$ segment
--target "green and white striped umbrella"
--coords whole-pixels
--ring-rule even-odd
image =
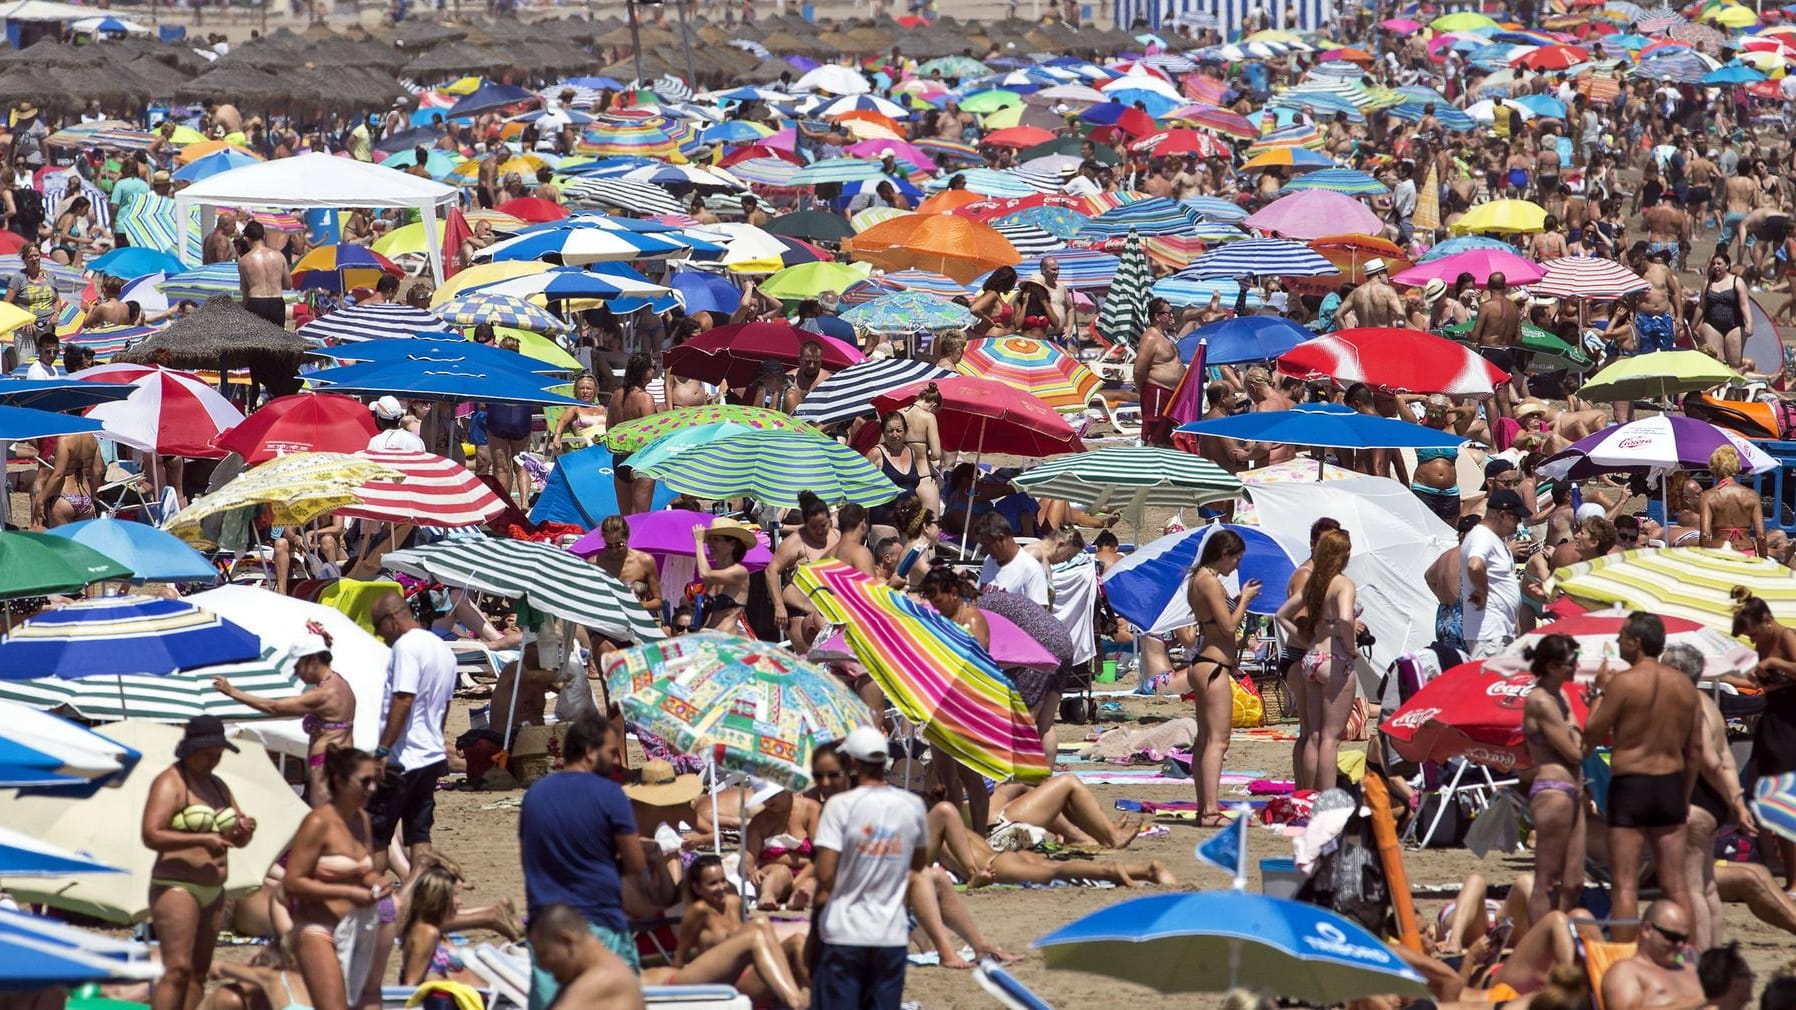
[[[1148,506],[1171,508],[1191,507],[1219,500],[1233,499],[1242,487],[1241,481],[1207,459],[1177,450],[1146,446],[1118,446],[1050,459],[1018,475],[1012,482],[1035,496],[1065,499],[1088,509],[1122,508],[1134,514]]]
[[[181,724],[204,713],[229,721],[268,718],[213,689],[212,678],[221,677],[243,692],[275,699],[297,697],[306,689],[294,672],[296,663],[285,650],[265,649],[257,660],[198,668],[165,675],[96,676],[73,679],[51,677],[19,681],[0,681],[0,698],[45,710],[65,705],[82,718],[97,721],[129,719]]]
[[[656,479],[674,491],[711,501],[746,496],[777,507],[797,507],[799,493],[808,490],[830,503],[853,502],[866,506],[883,505],[898,496],[899,489],[873,464],[847,446],[813,433],[786,429],[758,429],[716,440],[637,472]]]
[[[632,590],[605,571],[562,549],[547,544],[512,539],[474,538],[448,541],[389,553],[384,560],[388,568],[449,586],[523,600],[533,608],[597,631],[608,637],[638,642],[665,637],[654,616],[644,609]]]
[[[1138,233],[1131,228],[1109,291],[1103,299],[1096,323],[1097,331],[1109,342],[1133,345],[1150,322],[1147,310],[1154,278]]]

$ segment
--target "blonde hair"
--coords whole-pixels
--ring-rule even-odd
[[[422,872],[414,883],[401,931],[402,936],[419,922],[440,928],[455,914],[455,900],[457,877],[443,865],[433,865]]]
[[[962,331],[953,331],[943,335],[936,344],[936,357],[952,357],[964,353],[967,343],[967,335]]]
[[[1712,451],[1708,461],[1708,468],[1717,480],[1729,479],[1740,473],[1741,467],[1738,453],[1732,445],[1723,445]]]

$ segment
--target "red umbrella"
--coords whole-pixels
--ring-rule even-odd
[[[667,352],[665,356],[666,369],[671,373],[712,383],[725,382],[736,388],[751,386],[761,374],[763,360],[776,360],[789,367],[797,367],[802,344],[814,341],[823,346],[823,368],[832,371],[843,369],[857,360],[848,356],[843,343],[827,340],[813,332],[801,330],[787,322],[750,322],[723,326],[710,330]]]
[[[1190,129],[1174,129],[1154,133],[1130,145],[1131,151],[1148,152],[1158,157],[1193,155],[1203,158],[1230,156],[1230,150],[1213,136]]]
[[[544,223],[563,219],[569,217],[569,211],[564,207],[551,201],[537,197],[521,197],[497,205],[493,210],[533,223]]]
[[[1530,673],[1493,674],[1486,671],[1482,662],[1474,661],[1450,668],[1418,691],[1380,726],[1400,755],[1415,762],[1439,762],[1459,756],[1504,773],[1531,766],[1522,735],[1522,718],[1526,697],[1536,684]],[[1588,714],[1582,690],[1570,688],[1561,691],[1570,705],[1573,722],[1581,728]]]
[[[1511,61],[1511,65],[1536,70],[1561,70],[1589,61],[1590,53],[1581,47],[1566,45],[1551,45],[1535,49]]]
[[[291,395],[275,398],[249,416],[244,422],[218,436],[213,442],[216,447],[240,455],[252,466],[289,453],[316,451],[351,453],[364,449],[377,430],[369,408],[356,399],[339,394],[317,393]]]
[[[1049,131],[1035,126],[1020,125],[994,131],[980,140],[980,146],[999,147],[1007,147],[1020,149],[1032,147],[1054,140],[1056,136]]]
[[[1085,206],[1080,198],[1057,193],[1053,194],[1038,193],[1023,197],[992,197],[962,205],[949,212],[956,215],[987,222],[1021,210],[1044,206],[1059,207],[1076,210],[1082,214],[1086,213]]]
[[[488,522],[506,511],[506,504],[465,466],[432,453],[407,451],[387,452],[363,450],[359,455],[398,470],[405,476],[397,481],[379,480],[363,483],[355,492],[361,503],[336,510],[342,515],[376,520],[444,527],[472,526]]]
[[[1507,374],[1462,344],[1418,330],[1395,328],[1356,328],[1334,332],[1302,343],[1279,358],[1276,364],[1281,372],[1309,379],[1328,377],[1343,385],[1360,382],[1395,392],[1479,396],[1492,394],[1496,385],[1507,380]]]
[[[1083,451],[1083,445],[1067,421],[1040,398],[999,381],[957,375],[949,378],[917,382],[874,398],[873,406],[881,413],[910,405],[921,391],[933,382],[943,399],[937,417],[944,452],[1007,453],[1035,457]]]
[[[212,444],[222,432],[244,421],[242,413],[216,390],[192,373],[152,366],[112,363],[84,370],[71,377],[83,381],[136,386],[128,398],[94,406],[84,412],[88,418],[102,422],[110,438],[149,452],[193,458],[220,458],[227,454]]]

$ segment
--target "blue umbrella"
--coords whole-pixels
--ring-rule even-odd
[[[1141,547],[1104,573],[1104,592],[1116,611],[1137,627],[1149,633],[1160,633],[1196,623],[1185,592],[1186,577],[1201,554],[1204,541],[1216,529],[1230,529],[1242,536],[1247,550],[1230,589],[1238,589],[1239,582],[1259,578],[1263,589],[1248,606],[1251,613],[1273,615],[1286,599],[1285,589],[1296,565],[1272,537],[1256,527],[1214,523],[1161,537]]]
[[[459,363],[468,367],[501,369],[531,377],[547,383],[557,381],[548,377],[561,374],[561,369],[525,355],[494,346],[472,343],[453,331],[433,334],[421,334],[416,338],[370,340],[315,350],[308,353],[345,362],[389,364],[406,362],[429,363]]]
[[[0,680],[20,681],[52,676],[68,679],[102,675],[159,675],[188,669],[253,660],[262,656],[261,641],[254,633],[190,603],[171,599],[128,596],[82,600],[29,618],[0,640]]]
[[[766,135],[758,129],[743,120],[732,120],[706,127],[701,133],[702,139],[708,143],[751,143]]]
[[[702,311],[732,315],[740,305],[742,292],[725,277],[696,271],[674,271],[668,275],[667,284],[679,294],[684,304],[686,314]]]
[[[1068,924],[1034,942],[1044,952],[1048,968],[1067,968],[1125,979],[1166,992],[1221,992],[1240,986],[1271,989],[1281,996],[1320,1005],[1376,994],[1426,994],[1423,977],[1407,967],[1383,942],[1357,924],[1317,905],[1234,890],[1153,895],[1112,904]]]
[[[448,119],[472,116],[478,113],[540,98],[536,94],[523,88],[510,85],[487,83],[460,99],[442,114]]]
[[[1510,100],[1514,104],[1527,109],[1540,117],[1565,120],[1567,113],[1566,106],[1557,99],[1547,95],[1536,94],[1517,97]]]
[[[185,265],[177,258],[161,251],[143,247],[127,246],[114,249],[89,262],[88,267],[95,272],[129,280],[158,273],[171,275],[179,273],[186,269]]]
[[[1218,197],[1196,196],[1179,201],[1182,205],[1192,210],[1205,220],[1227,223],[1238,223],[1245,220],[1249,215],[1247,209],[1233,202]]]
[[[1190,208],[1164,197],[1152,197],[1124,204],[1107,211],[1088,221],[1074,237],[1083,240],[1097,240],[1126,237],[1132,229],[1143,237],[1184,234],[1197,223],[1198,213]]]
[[[260,160],[233,147],[227,147],[204,156],[176,170],[173,174],[173,179],[190,183],[198,182],[237,168],[259,163]]]
[[[1339,404],[1303,404],[1289,410],[1251,413],[1187,423],[1176,430],[1189,433],[1279,444],[1340,448],[1456,448],[1466,441],[1464,437],[1404,421],[1359,413]]]
[[[48,531],[49,535],[74,540],[120,562],[133,570],[133,583],[154,582],[215,582],[220,574],[212,563],[178,537],[150,525],[107,517],[85,520],[60,526]]]
[[[119,869],[8,829],[0,828],[0,877],[47,877],[71,874],[124,872]]]
[[[161,966],[147,959],[148,946],[83,931],[57,922],[17,912],[0,910],[0,991],[21,992],[54,987],[72,987],[83,983],[116,980],[149,981],[161,976]]]
[[[549,406],[580,407],[591,405],[545,389],[560,380],[511,367],[498,367],[489,362],[481,364],[466,360],[373,362],[323,370],[307,376],[310,381],[329,386],[332,392],[401,396],[415,399],[459,401],[464,400]]]
[[[1730,85],[1750,83],[1766,80],[1767,76],[1759,70],[1737,62],[1731,62],[1705,74],[1699,81],[1705,85]]]
[[[611,451],[602,445],[559,456],[529,514],[532,523],[550,521],[595,528],[605,517],[619,513],[614,480],[615,468]],[[651,507],[657,510],[665,508],[677,497],[676,493],[658,484],[655,489]]]
[[[221,262],[200,267],[169,276],[157,286],[171,303],[183,299],[203,302],[215,296],[238,297],[241,290],[240,276],[235,262]]]
[[[1390,189],[1370,174],[1354,169],[1332,168],[1299,175],[1277,192],[1284,194],[1309,190],[1324,190],[1352,196],[1367,195],[1386,195]]]
[[[1270,238],[1256,238],[1229,243],[1200,255],[1187,269],[1174,276],[1184,279],[1254,276],[1315,276],[1338,273],[1338,267],[1300,242]]]
[[[69,411],[127,398],[136,390],[133,386],[105,383],[96,383],[67,378],[33,380],[0,378],[0,405],[34,408],[45,411]]]
[[[1761,777],[1756,785],[1753,803],[1753,812],[1759,823],[1785,839],[1796,841],[1796,772]]]
[[[1181,360],[1189,362],[1201,341],[1207,341],[1205,364],[1211,366],[1273,359],[1313,336],[1307,329],[1284,318],[1275,316],[1241,316],[1203,326],[1178,341],[1177,347]]]
[[[1166,298],[1173,306],[1182,307],[1208,304],[1214,295],[1219,297],[1222,306],[1234,307],[1242,285],[1231,279],[1195,279],[1175,277],[1166,277],[1154,283],[1151,292],[1153,296]],[[1258,292],[1250,288],[1247,293],[1246,306],[1256,310],[1264,305],[1263,299]]]
[[[1499,239],[1477,235],[1468,235],[1449,239],[1430,248],[1417,262],[1428,262],[1464,252],[1479,249],[1494,249],[1511,253],[1519,253],[1516,247]]]
[[[0,788],[18,789],[24,794],[69,796],[80,799],[125,780],[141,757],[140,753],[64,718],[9,702],[0,704],[0,718],[5,728],[0,730]]]
[[[20,441],[60,435],[92,433],[102,430],[102,424],[83,417],[24,407],[0,406],[0,441]]]

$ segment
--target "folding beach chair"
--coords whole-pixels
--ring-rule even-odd
[[[1574,946],[1583,960],[1591,989],[1592,1003],[1595,1010],[1606,1010],[1602,995],[1602,980],[1608,969],[1620,961],[1634,955],[1637,950],[1636,942],[1620,942],[1608,940],[1601,931],[1606,922],[1587,919],[1573,919],[1571,928]],[[1606,924],[1617,924],[1612,921]]]
[[[531,980],[531,963],[528,953],[520,947],[503,948],[484,942],[473,949],[472,956],[464,959],[465,966],[486,984],[482,987],[496,994],[488,1007],[495,1008],[506,1002],[519,1009],[527,1006]]]
[[[1051,1006],[994,961],[985,958],[974,968],[973,976],[978,985],[1008,1010],[1054,1010]]]
[[[752,1010],[752,1001],[733,987],[726,985],[688,985],[684,986],[643,986],[642,993],[645,1005],[660,1010]]]

